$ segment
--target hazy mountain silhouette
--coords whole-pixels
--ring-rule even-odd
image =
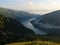
[[[51,13],[45,14],[41,20],[40,21],[44,23],[48,22],[49,24],[57,26],[60,26],[60,10],[56,10],[58,11],[55,11]]]
[[[59,36],[60,36],[60,10],[59,10],[57,11],[56,11],[46,14],[35,20],[31,22],[35,27],[43,31],[44,33],[45,31],[48,35]]]

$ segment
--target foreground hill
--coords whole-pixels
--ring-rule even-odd
[[[0,45],[7,43],[10,43],[18,41],[22,41],[26,40],[27,41],[31,39],[32,38],[34,38],[30,35],[34,35],[34,32],[31,30],[22,25],[22,23],[21,22],[16,20],[16,19],[9,16],[11,14],[9,14],[5,12],[1,9],[0,10]]]

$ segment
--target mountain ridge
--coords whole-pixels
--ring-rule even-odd
[[[56,11],[46,14],[42,16],[36,20],[31,22],[35,27],[36,28],[41,29],[39,30],[45,31],[48,35],[59,36],[60,34],[60,10],[59,10],[57,11]]]

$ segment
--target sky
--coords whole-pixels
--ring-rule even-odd
[[[29,11],[33,10],[37,11],[38,10],[42,10],[40,11],[47,10],[60,10],[60,0],[0,0],[0,7],[8,8],[13,9],[22,10],[26,10],[28,11],[31,10]]]

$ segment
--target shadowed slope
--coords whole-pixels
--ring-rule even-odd
[[[34,32],[33,31],[25,27],[18,21],[17,20],[10,17],[7,17],[1,14],[0,15],[0,42],[1,44],[14,42],[19,41],[27,40],[29,38],[33,38],[30,36],[34,34]],[[21,38],[22,38],[22,39],[21,40]],[[26,38],[27,38],[27,39],[26,40]]]

